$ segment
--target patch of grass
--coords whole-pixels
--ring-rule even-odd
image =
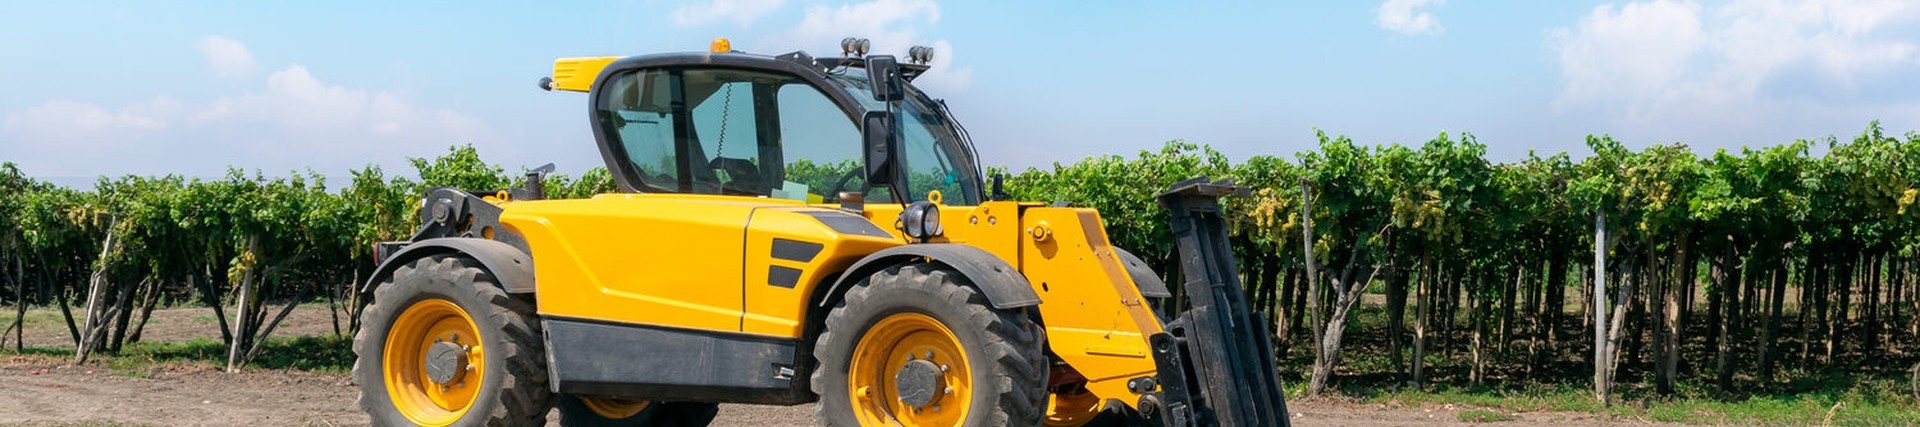
[[[1920,425],[1920,410],[1910,398],[1899,394],[1897,384],[1881,384],[1889,381],[1865,381],[1823,390],[1784,391],[1775,395],[1757,395],[1741,399],[1721,400],[1706,396],[1686,396],[1685,386],[1676,397],[1658,398],[1645,395],[1645,391],[1623,391],[1621,399],[1611,406],[1601,406],[1586,388],[1563,386],[1540,386],[1523,389],[1504,389],[1485,387],[1442,387],[1424,391],[1408,389],[1358,393],[1364,401],[1404,407],[1450,404],[1483,408],[1462,410],[1457,415],[1462,422],[1507,421],[1488,419],[1482,412],[1505,415],[1515,412],[1582,412],[1622,419],[1641,419],[1660,422],[1723,425],[1812,425],[1829,424],[1839,426]]]
[[[1647,418],[1658,421],[1694,423],[1726,423],[1746,425],[1810,425],[1819,424],[1844,425],[1912,425],[1920,422],[1920,415],[1911,403],[1891,404],[1849,399],[1835,401],[1819,397],[1803,396],[1780,398],[1759,396],[1740,401],[1685,400],[1651,404],[1641,411]]]
[[[153,378],[154,372],[150,370],[109,370],[112,374],[130,378],[149,379]]]
[[[1460,411],[1456,414],[1459,421],[1473,423],[1501,422],[1518,420],[1518,417],[1504,412],[1492,410],[1475,408]]]
[[[351,371],[357,355],[352,351],[352,337],[341,337],[323,336],[321,337],[303,337],[274,340],[269,340],[268,346],[254,362],[256,366],[274,369],[288,369],[343,374]]]
[[[222,342],[207,338],[196,338],[185,342],[149,343],[130,343],[117,354],[97,354],[93,359],[105,366],[110,373],[127,377],[148,378],[166,364],[203,364],[224,367],[228,349]],[[338,374],[350,372],[355,356],[351,349],[351,341],[347,338],[319,337],[299,337],[295,338],[269,338],[258,356],[247,366],[260,369],[293,370]],[[26,354],[70,359],[75,351],[70,348],[53,348],[29,347],[18,353],[8,350],[0,351],[0,354]]]
[[[65,326],[63,316],[57,308],[47,307],[30,307],[25,314],[23,323],[34,331],[65,331]],[[6,307],[0,310],[0,330],[11,324],[16,320],[16,312],[14,307]]]
[[[1372,402],[1400,406],[1440,405],[1449,404],[1496,408],[1525,412],[1540,411],[1585,412],[1599,412],[1606,410],[1591,398],[1585,390],[1569,387],[1534,387],[1518,390],[1497,389],[1481,386],[1477,387],[1444,387],[1426,391],[1406,389],[1379,392],[1365,399]]]
[[[260,353],[249,366],[266,369],[286,369],[332,373],[344,373],[350,370],[355,356],[352,352],[350,339],[329,337],[310,337],[282,338],[269,338]],[[139,343],[128,345],[117,358],[141,361],[148,365],[160,362],[197,361],[224,365],[228,349],[221,341],[202,337],[183,342],[155,343]]]
[[[36,347],[31,346],[22,348],[20,351],[14,351],[11,344],[5,348],[0,350],[0,354],[7,355],[19,355],[72,358],[73,354],[73,349],[69,348]]]
[[[1623,361],[1612,405],[1603,405],[1593,399],[1591,348],[1582,340],[1592,327],[1580,324],[1578,299],[1569,291],[1566,315],[1556,327],[1565,334],[1557,344],[1539,343],[1537,359],[1531,350],[1521,322],[1515,322],[1515,340],[1501,341],[1497,326],[1489,325],[1484,354],[1487,364],[1480,385],[1472,385],[1471,327],[1463,318],[1455,318],[1448,329],[1429,324],[1423,370],[1426,386],[1409,388],[1397,371],[1410,368],[1411,340],[1402,341],[1399,366],[1393,361],[1387,330],[1390,317],[1381,301],[1369,300],[1355,309],[1344,338],[1341,360],[1327,394],[1343,399],[1407,408],[1479,408],[1521,416],[1522,423],[1544,421],[1552,416],[1530,417],[1532,412],[1569,412],[1604,420],[1725,425],[1920,425],[1920,406],[1914,398],[1912,365],[1920,361],[1920,352],[1885,351],[1870,357],[1848,350],[1832,361],[1799,354],[1801,332],[1791,323],[1783,327],[1779,347],[1787,349],[1777,363],[1772,383],[1759,383],[1756,352],[1737,351],[1730,360],[1736,368],[1732,390],[1721,390],[1712,377],[1713,347],[1705,346],[1712,322],[1691,322],[1683,335],[1681,358],[1699,364],[1683,367],[1672,394],[1656,393],[1653,359],[1647,354]],[[1302,397],[1314,359],[1311,333],[1301,328],[1282,341],[1277,356],[1289,398]],[[1889,348],[1913,349],[1913,338],[1894,333]],[[1411,337],[1415,312],[1408,307],[1406,339]],[[1867,348],[1863,342],[1838,342],[1844,348]],[[1750,336],[1741,345],[1752,345]]]

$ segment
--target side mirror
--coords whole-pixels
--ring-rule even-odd
[[[892,160],[897,134],[893,128],[893,113],[886,111],[869,111],[863,116],[861,129],[862,129],[865,174],[870,185],[877,186],[884,186],[893,183],[894,171]]]
[[[904,99],[904,80],[895,57],[888,55],[873,55],[866,58],[866,70],[868,74],[872,93],[876,101],[885,102],[895,102]]]

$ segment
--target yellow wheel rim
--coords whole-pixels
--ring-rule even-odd
[[[956,336],[936,319],[920,313],[898,313],[884,318],[872,326],[855,347],[849,367],[848,391],[855,415],[862,425],[951,426],[962,424],[969,412],[971,400],[971,379],[969,363]],[[910,393],[903,398],[899,381],[904,372],[925,366],[939,366],[930,399]]]
[[[1056,393],[1050,394],[1049,406],[1044,423],[1048,426],[1065,427],[1072,427],[1084,425],[1098,415],[1101,405],[1100,399],[1092,393],[1083,390],[1077,393]]]
[[[578,397],[585,406],[596,414],[606,419],[617,420],[630,418],[637,415],[648,408],[652,402],[612,398]]]
[[[386,389],[399,412],[415,424],[426,426],[445,426],[461,418],[472,406],[484,379],[485,366],[484,351],[477,328],[469,315],[452,302],[441,299],[426,299],[408,307],[393,323],[386,340],[383,356]],[[466,367],[457,370],[445,384],[437,383],[430,378],[427,359],[435,346],[443,343],[462,346],[466,357]]]

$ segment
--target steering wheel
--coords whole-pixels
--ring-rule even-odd
[[[833,186],[823,196],[829,201],[838,201],[841,191],[849,181],[861,174],[862,170],[857,167],[844,174],[834,182]],[[863,183],[862,194],[874,188],[870,183]]]

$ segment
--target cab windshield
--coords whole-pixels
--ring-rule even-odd
[[[908,188],[905,200],[914,201],[925,200],[932,190],[940,191],[946,204],[973,205],[980,202],[981,189],[974,155],[962,129],[953,123],[940,102],[927,98],[925,94],[914,88],[909,90],[899,109],[902,140],[901,152],[896,157],[907,177]],[[830,79],[843,87],[869,111],[885,111],[887,104],[873,99],[865,69],[842,67],[829,72]]]

